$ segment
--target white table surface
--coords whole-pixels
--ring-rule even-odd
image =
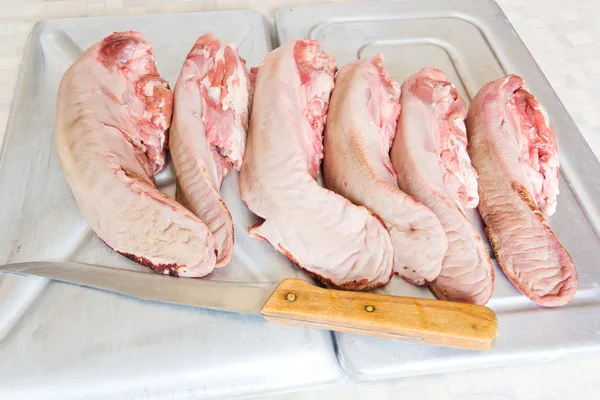
[[[600,0],[497,0],[542,69],[596,155],[600,157]],[[600,357],[584,358],[565,361],[426,376],[371,383],[359,383],[348,380],[338,386],[262,398],[270,400],[290,399],[295,400],[337,399],[342,400],[376,399],[439,400],[600,400]],[[2,139],[8,118],[19,65],[27,37],[34,23],[43,19],[73,17],[185,12],[252,8],[271,16],[279,6],[318,3],[323,1],[243,0],[219,0],[197,1],[175,0],[0,0],[0,140]]]

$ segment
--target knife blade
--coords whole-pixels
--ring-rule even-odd
[[[369,293],[344,291],[320,288],[300,279],[286,279],[279,283],[242,283],[183,278],[65,261],[39,261],[4,265],[0,267],[0,272],[42,277],[61,282],[108,291],[144,300],[230,312],[259,315],[270,321],[307,327],[396,339],[419,343],[475,350],[488,350],[494,345],[498,330],[496,314],[488,307],[444,301]]]

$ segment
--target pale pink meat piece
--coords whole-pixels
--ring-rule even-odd
[[[169,144],[177,179],[177,199],[195,214],[208,226],[214,237],[217,251],[217,267],[225,266],[231,261],[234,247],[234,230],[231,216],[219,193],[220,187],[231,168],[240,169],[245,149],[250,89],[250,83],[244,61],[232,45],[222,44],[216,36],[210,33],[200,36],[188,55],[174,89],[174,111]]]
[[[64,75],[59,88],[55,129],[56,148],[65,177],[83,214],[90,226],[107,245],[122,254],[158,272],[178,276],[200,277],[210,273],[214,269],[216,257],[213,237],[204,223],[189,211],[156,188],[153,175],[165,166],[166,133],[170,125],[173,97],[167,83],[158,75],[151,46],[141,34],[136,32],[118,32],[109,36],[83,53]]]
[[[474,166],[479,173],[480,213],[486,225],[486,232],[499,264],[508,278],[519,291],[538,304],[545,306],[559,306],[570,302],[575,294],[578,283],[577,273],[571,257],[557,239],[539,209],[552,214],[556,207],[556,196],[558,192],[558,151],[554,134],[550,127],[548,117],[544,109],[524,87],[523,79],[515,75],[510,75],[487,84],[478,92],[470,108],[467,120],[469,139],[469,151]]]
[[[399,189],[396,176],[390,160],[389,153],[400,112],[400,86],[389,78],[383,67],[383,56],[379,55],[373,58],[361,60],[346,65],[337,74],[328,114],[324,142],[323,174],[326,187],[340,194],[356,204],[365,206],[383,219],[390,234],[394,251],[395,272],[407,281],[419,285],[434,281],[440,273],[443,258],[447,248],[446,235],[439,220],[431,210]]]
[[[402,86],[401,104],[402,110],[399,118],[397,132],[391,151],[391,160],[398,176],[399,187],[431,209],[438,217],[447,236],[448,246],[439,276],[430,286],[434,294],[441,299],[479,304],[486,304],[492,295],[494,280],[494,270],[483,241],[465,215],[464,210],[477,205],[477,179],[466,150],[466,134],[464,124],[466,107],[456,88],[448,82],[442,72],[433,68],[425,68],[407,79]]]
[[[242,197],[249,209],[266,220],[251,229],[251,234],[266,240],[308,273],[330,286],[347,289],[364,290],[380,286],[388,282],[393,273],[393,251],[389,235],[382,222],[367,209],[353,204],[341,196],[319,186],[315,179],[323,156],[322,133],[330,95],[334,86],[335,60],[320,50],[318,42],[310,40],[297,40],[272,51],[258,69],[246,152],[240,175],[240,189]]]

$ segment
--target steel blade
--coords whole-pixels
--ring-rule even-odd
[[[263,305],[275,289],[278,283],[246,283],[215,281],[189,278],[179,278],[152,273],[140,272],[80,263],[42,261],[11,264],[0,266],[0,272],[22,275],[38,276],[53,280],[112,292],[144,300],[165,303],[198,307],[229,312],[260,315],[260,311]]]

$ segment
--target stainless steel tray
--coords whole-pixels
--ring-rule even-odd
[[[211,398],[253,393],[260,394],[339,381],[344,376],[337,363],[330,332],[267,323],[260,318],[142,302],[121,296],[38,279],[0,275],[0,399],[146,398],[147,394],[172,398]],[[214,32],[225,42],[234,42],[250,66],[258,65],[273,46],[271,23],[260,13],[240,11],[133,17],[57,20],[38,23],[30,36],[25,52],[10,119],[0,158],[0,263],[55,259],[63,259],[129,269],[144,269],[107,248],[90,230],[80,213],[61,172],[53,143],[53,129],[57,87],[63,73],[84,49],[114,31],[134,29],[143,32],[154,45],[159,72],[173,85],[187,53],[198,36],[206,32]],[[256,221],[239,200],[237,176],[233,174],[226,179],[222,192],[235,221],[236,247],[232,264],[212,274],[209,279],[243,282],[277,282],[287,277],[302,276],[301,272],[269,245],[247,236],[245,227]],[[168,193],[174,193],[173,172],[167,171],[158,178],[159,185]]]
[[[516,291],[497,267],[496,286],[490,305],[499,315],[499,339],[494,350],[487,352],[473,352],[432,347],[336,333],[338,358],[344,370],[355,379],[368,380],[546,360],[582,353],[600,352],[600,195],[600,165],[535,62],[499,7],[492,0],[407,0],[400,2],[343,4],[286,8],[277,11],[275,21],[280,43],[305,36],[318,40],[325,51],[335,56],[339,66],[356,59],[384,52],[388,73],[399,82],[422,67],[429,66],[440,68],[458,88],[465,100],[469,101],[484,83],[510,73],[516,73],[524,77],[530,89],[547,108],[558,136],[561,167],[560,193],[557,213],[549,221],[558,238],[571,254],[578,268],[580,287],[573,304],[559,309],[544,309],[535,305]],[[432,297],[427,289],[419,289],[395,278],[381,291],[392,294]],[[475,212],[471,219],[481,228],[481,220]]]

